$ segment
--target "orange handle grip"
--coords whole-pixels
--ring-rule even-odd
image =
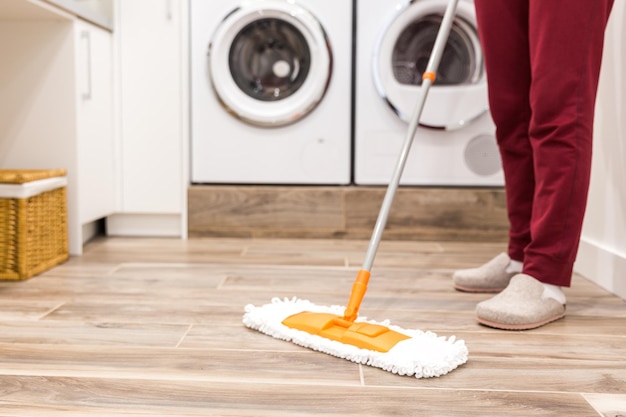
[[[365,270],[359,270],[357,276],[353,285],[352,290],[349,301],[344,313],[344,319],[348,321],[353,322],[356,320],[360,306],[366,292],[370,276],[370,272]]]
[[[436,78],[436,74],[433,72],[427,71],[429,72],[424,72],[422,78],[423,80],[430,79],[432,83],[434,83]]]

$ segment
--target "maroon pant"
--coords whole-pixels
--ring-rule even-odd
[[[479,32],[484,54],[491,112],[496,126],[496,134],[502,159],[510,227],[508,252],[511,258],[524,263],[523,272],[543,282],[563,286],[569,286],[580,237],[587,198],[590,176],[594,109],[604,40],[604,30],[614,0],[475,0]]]

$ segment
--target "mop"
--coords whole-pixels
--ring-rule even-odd
[[[245,306],[244,325],[267,335],[318,351],[358,363],[379,368],[400,375],[414,376],[418,378],[437,377],[448,373],[467,361],[468,351],[463,340],[457,340],[455,336],[441,337],[430,331],[404,329],[391,324],[387,321],[377,322],[358,316],[360,306],[366,292],[372,266],[413,140],[430,86],[434,83],[435,76],[452,24],[458,0],[449,0],[423,79],[421,93],[407,132],[399,158],[385,195],[369,244],[363,264],[354,282],[347,306],[320,306],[300,298],[282,299],[274,298],[271,303],[257,307],[250,304]]]

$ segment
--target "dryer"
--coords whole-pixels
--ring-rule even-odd
[[[351,154],[352,0],[190,0],[191,130],[191,180],[195,183],[266,184],[348,184],[351,177]]]
[[[387,184],[391,178],[421,87],[421,76],[425,70],[448,0],[391,0],[376,2],[358,2],[356,16],[355,151],[355,183],[360,184]],[[495,128],[488,109],[487,87],[480,44],[477,32],[473,0],[459,0],[457,12],[439,68],[436,81],[430,89],[415,138],[400,183],[407,185],[466,186],[500,186],[504,184],[499,152],[495,139]]]

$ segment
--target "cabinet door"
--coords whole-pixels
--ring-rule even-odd
[[[182,39],[181,20],[182,0],[123,0],[116,3],[118,9],[121,86],[120,90],[122,166],[122,213],[171,214],[180,214],[182,210],[183,187],[181,165],[183,137],[182,114]]]
[[[79,219],[81,225],[107,216],[113,213],[115,208],[115,148],[113,122],[113,78],[112,55],[112,33],[77,19],[75,24],[77,119],[78,173]]]

